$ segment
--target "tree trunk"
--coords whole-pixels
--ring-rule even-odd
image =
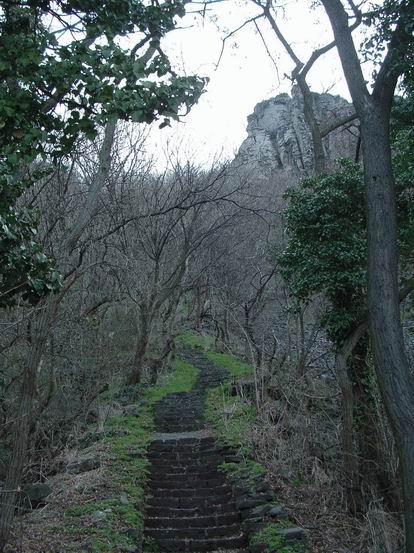
[[[342,440],[342,451],[343,459],[345,491],[348,510],[354,515],[361,510],[361,498],[359,480],[359,476],[358,459],[355,453],[354,442],[354,396],[352,383],[348,371],[348,366],[347,362],[348,356],[345,348],[337,352],[335,362],[337,376],[341,391],[342,407],[342,430],[341,434]]]
[[[33,324],[32,339],[26,363],[23,379],[20,402],[13,434],[13,445],[12,456],[8,468],[0,506],[0,552],[4,551],[9,538],[15,510],[16,502],[19,496],[21,479],[26,458],[30,431],[33,422],[32,418],[34,401],[36,389],[37,374],[48,333],[53,301],[49,298],[46,304],[40,307]]]
[[[313,158],[314,160],[313,169],[315,176],[321,176],[326,170],[326,159],[320,127],[315,115],[312,94],[307,84],[304,76],[299,73],[296,77],[297,82],[302,94],[304,103],[304,113],[305,119],[312,136]]]
[[[140,324],[139,335],[136,344],[133,367],[128,379],[128,384],[133,385],[140,384],[142,379],[142,375],[146,353],[148,348],[150,329],[148,309],[146,306],[140,306]]]
[[[381,415],[378,411],[375,396],[375,386],[368,361],[369,355],[369,344],[368,337],[364,337],[357,346],[353,355],[352,364],[355,412],[356,416],[355,433],[358,443],[360,484],[362,489],[373,490],[377,497],[382,497],[385,505],[393,512],[398,512],[401,508],[401,500],[398,490],[398,483],[387,468],[385,456],[385,446],[378,419]],[[369,496],[363,507],[365,512],[371,499]]]
[[[349,360],[360,340],[367,331],[368,327],[367,322],[364,321],[354,328],[345,340],[341,347],[336,353],[335,364],[336,372],[341,390],[342,402],[342,441],[345,484],[348,507],[351,512],[355,513],[361,509],[361,499],[359,481],[359,472],[358,461],[354,449],[354,396],[352,382],[348,370]]]
[[[392,103],[401,68],[394,59],[404,57],[405,49],[410,42],[400,43],[399,32],[410,33],[398,23],[388,45],[388,50],[376,77],[372,94],[367,89],[359,58],[352,38],[348,15],[341,0],[321,0],[330,20],[342,66],[357,114],[361,123],[361,136],[367,211],[368,249],[368,298],[369,320],[376,372],[381,395],[390,421],[399,455],[403,490],[406,546],[406,553],[414,553],[414,384],[405,350],[399,305],[397,245],[396,194],[392,168],[389,134],[389,124]]]
[[[204,299],[203,288],[201,285],[196,287],[195,292],[195,310],[194,323],[195,329],[198,333],[199,332],[201,331],[203,303]]]
[[[414,384],[405,350],[399,305],[397,241],[396,194],[392,170],[388,118],[382,114],[380,108],[372,103],[362,117],[362,139],[368,218],[368,299],[370,326],[376,372],[382,397],[395,437],[400,459],[405,516],[406,546],[407,553],[414,553]]]

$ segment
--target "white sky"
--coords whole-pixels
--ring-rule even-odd
[[[178,71],[210,77],[206,92],[182,123],[173,123],[171,129],[153,130],[152,137],[157,154],[168,144],[173,148],[179,148],[182,156],[194,156],[199,162],[204,162],[221,153],[232,158],[246,135],[247,118],[258,102],[284,92],[290,92],[291,82],[284,76],[292,71],[293,65],[275,36],[264,20],[259,24],[276,63],[278,72],[267,54],[262,41],[252,24],[238,33],[234,38],[228,40],[220,63],[216,68],[222,46],[222,37],[260,10],[248,1],[230,0],[216,5],[210,13],[216,19],[215,24],[208,16],[202,21],[199,16],[187,15],[180,23],[181,29],[172,32],[163,41],[164,49],[175,63]],[[327,18],[322,8],[310,9],[311,1],[284,1],[285,10],[280,12],[279,25],[301,60],[306,61],[313,49],[330,41],[332,36]],[[348,91],[342,75],[339,59],[335,50],[321,58],[309,75],[308,81],[315,92],[329,91],[334,94],[339,94],[349,99]]]

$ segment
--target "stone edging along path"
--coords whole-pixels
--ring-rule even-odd
[[[183,346],[180,350],[180,357],[198,370],[198,379],[193,389],[188,392],[173,393],[165,397],[154,406],[156,432],[148,450],[150,466],[149,498],[146,505],[144,528],[144,552],[158,551],[162,553],[173,552],[222,551],[220,550],[257,553],[264,550],[285,553],[305,552],[303,529],[292,527],[278,527],[276,543],[272,548],[251,538],[269,527],[269,522],[285,520],[282,508],[274,503],[275,499],[264,481],[256,478],[253,485],[241,476],[229,478],[220,467],[223,463],[237,463],[242,460],[234,448],[218,442],[205,420],[204,407],[207,391],[220,385],[229,380],[228,372],[208,360],[200,351]]]

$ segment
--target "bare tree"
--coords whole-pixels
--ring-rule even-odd
[[[78,277],[80,272],[79,264],[75,264],[68,273],[61,291],[56,295],[50,295],[41,301],[33,313],[30,325],[30,333],[29,344],[18,411],[14,425],[12,455],[6,476],[5,485],[2,491],[2,499],[0,513],[0,549],[4,548],[7,542],[11,527],[23,469],[25,461],[30,430],[33,423],[33,409],[38,371],[50,329],[62,299]],[[100,151],[98,168],[90,185],[84,203],[61,246],[59,263],[62,269],[67,269],[67,265],[77,241],[95,213],[100,194],[108,178],[111,150],[114,139],[115,123],[109,123],[106,128]]]

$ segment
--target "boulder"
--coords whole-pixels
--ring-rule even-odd
[[[98,457],[90,457],[88,458],[81,459],[68,464],[65,470],[71,474],[78,474],[86,472],[100,468],[101,462]]]
[[[92,521],[96,524],[102,523],[103,522],[107,520],[108,518],[112,513],[112,509],[108,508],[102,511],[97,511],[92,514]]]
[[[32,484],[28,484],[23,487],[22,492],[23,503],[25,507],[31,508],[35,508],[43,505],[47,502],[47,498],[52,494],[53,490],[49,484],[45,483],[34,483]]]

